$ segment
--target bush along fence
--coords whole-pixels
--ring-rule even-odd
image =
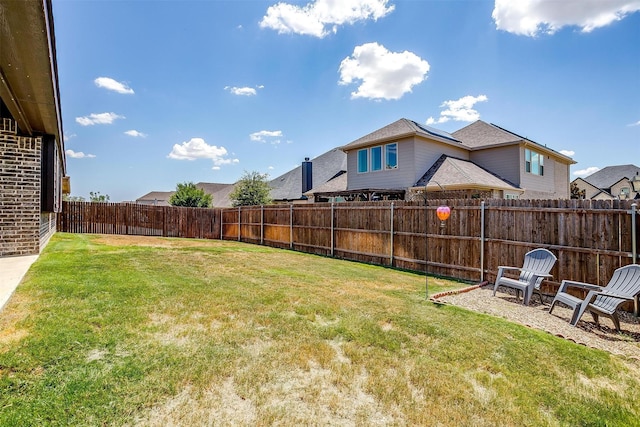
[[[425,202],[388,202],[299,204],[207,209],[106,203],[65,202],[58,219],[58,232],[122,234],[233,240],[418,271],[470,281],[494,281],[499,265],[521,266],[525,252],[538,247],[547,248],[556,254],[558,261],[552,271],[553,277],[543,285],[543,292],[554,293],[561,280],[567,279],[605,285],[615,269],[638,259],[636,249],[640,234],[636,226],[638,213],[636,204],[629,200],[600,201],[580,200],[509,200],[495,199],[481,200],[460,199],[456,200],[429,200]],[[444,205],[452,209],[449,219],[443,222],[436,215],[437,208]]]

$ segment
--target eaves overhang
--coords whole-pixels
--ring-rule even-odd
[[[435,141],[458,148],[469,149],[458,142],[446,138],[437,136],[437,135],[428,135],[416,132],[406,132],[406,133],[394,135],[393,136],[360,143],[353,143],[340,147],[339,148],[346,153],[350,151],[367,147],[399,141],[405,139],[415,137],[427,141]]]
[[[526,148],[528,147],[540,152],[546,155],[550,155],[554,157],[563,161],[569,165],[578,163],[570,157],[556,151],[538,143],[527,140],[515,140],[517,141],[512,141],[474,147],[464,146],[464,148],[471,152],[484,150],[494,148],[498,148],[507,146],[520,145]]]
[[[55,138],[64,175],[66,175],[60,96],[59,88],[52,6],[51,0],[30,1],[0,0],[0,96],[13,118],[17,123],[21,133],[29,136],[50,135]]]

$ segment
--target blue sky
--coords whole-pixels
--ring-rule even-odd
[[[575,158],[571,179],[610,165],[640,163],[640,0],[465,0],[406,1],[402,0],[230,1],[92,1],[54,0],[53,6],[67,163],[74,196],[88,197],[90,191],[109,195],[112,202],[133,200],[151,191],[170,191],[184,181],[233,183],[246,171],[257,171],[275,178],[304,161],[346,144],[402,117],[452,132],[478,119],[495,124]]]

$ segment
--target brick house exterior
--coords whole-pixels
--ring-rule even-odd
[[[17,2],[9,0],[0,0],[0,20],[3,24],[0,28],[0,257],[38,254],[56,229],[56,213],[61,210],[63,182],[67,182],[61,116],[51,1],[37,2]]]

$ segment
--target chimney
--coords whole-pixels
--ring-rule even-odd
[[[307,156],[302,164],[302,194],[312,189],[313,185],[312,180],[312,163]]]

